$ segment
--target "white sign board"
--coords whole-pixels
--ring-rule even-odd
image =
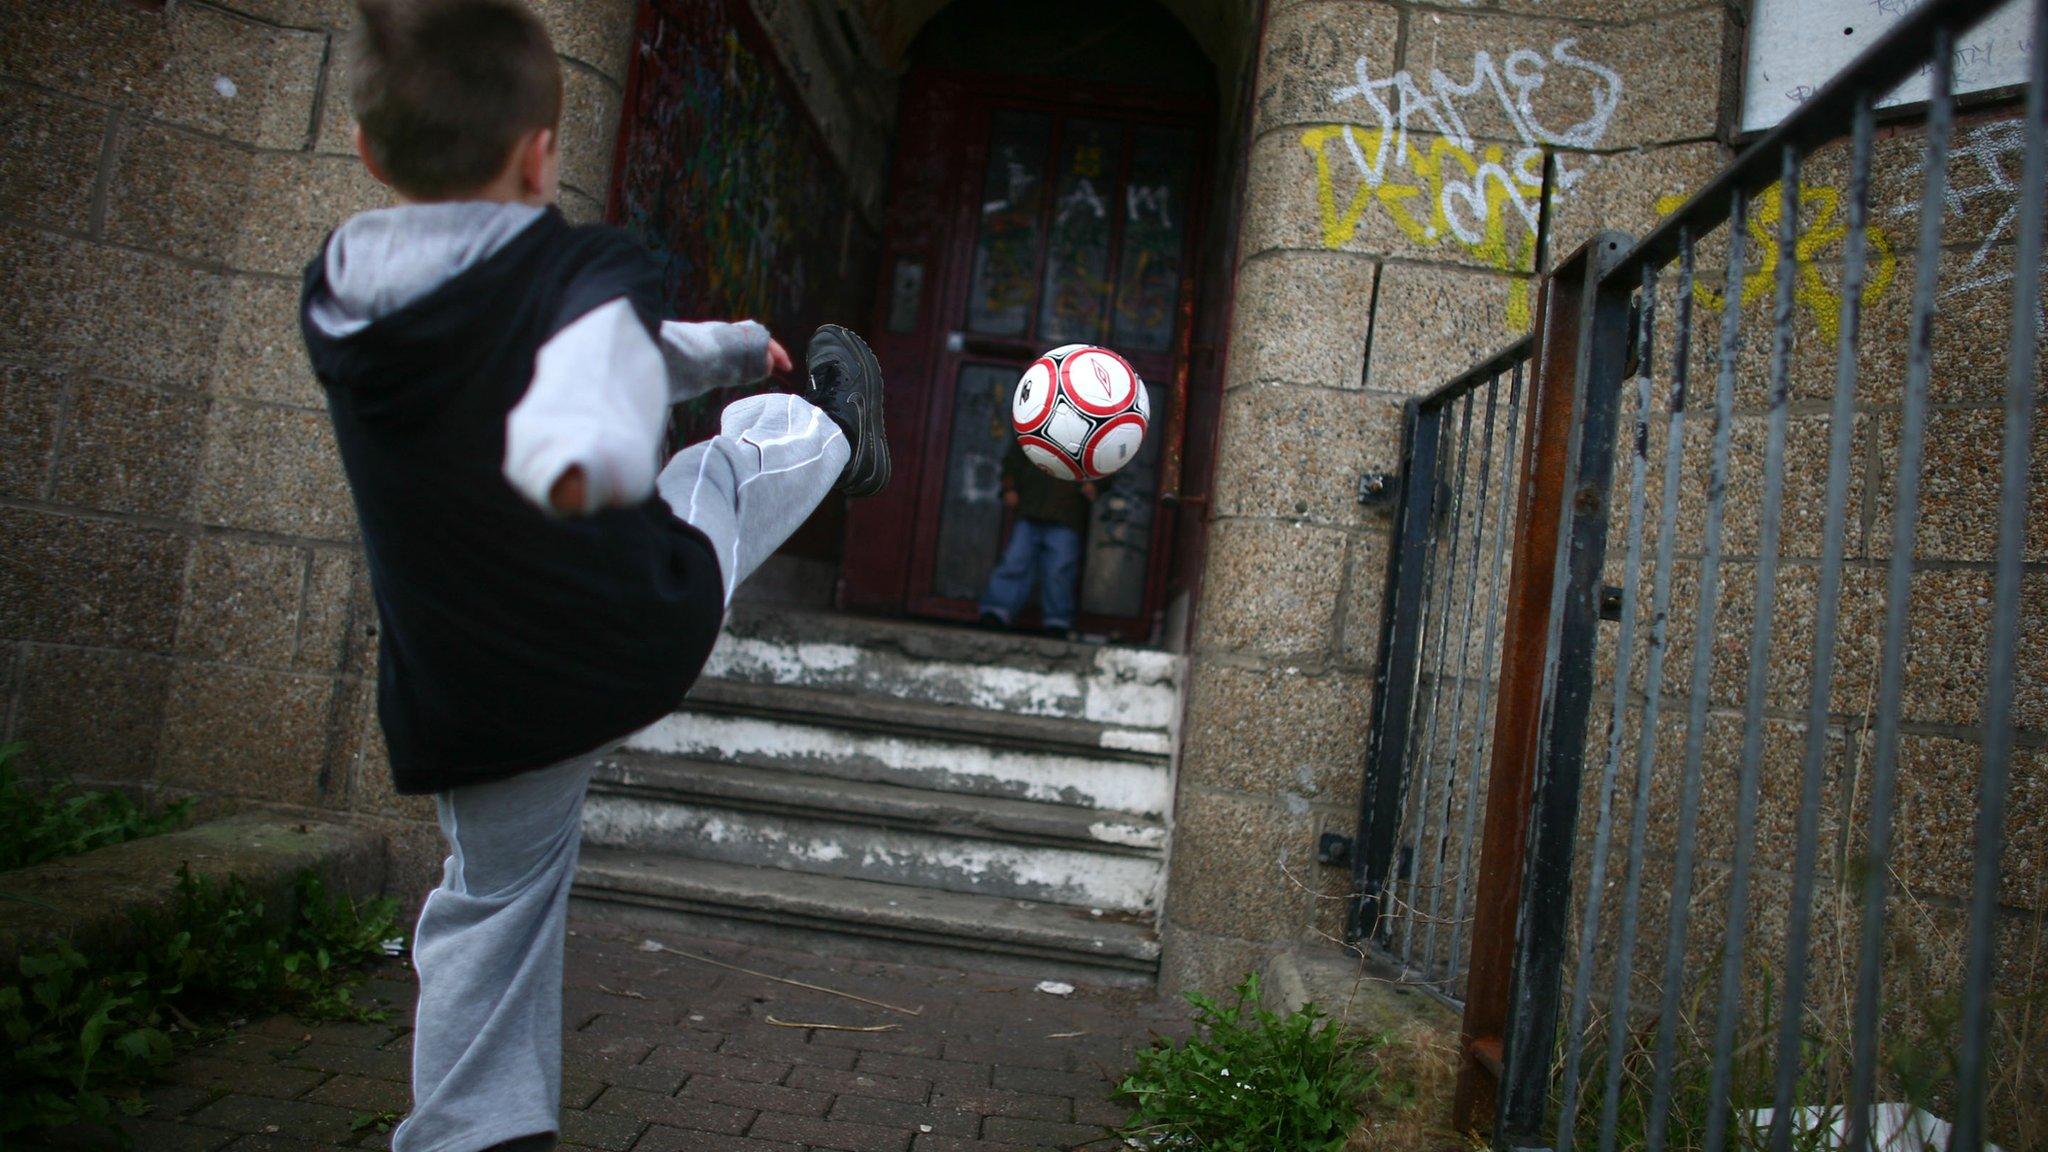
[[[1920,4],[1921,0],[1755,0],[1748,38],[1741,124],[1744,133],[1773,127]],[[2021,84],[2025,81],[2026,63],[2032,51],[2028,0],[2010,0],[1958,40],[1954,60],[1954,91],[1964,93]],[[1884,106],[1924,102],[1930,88],[1923,70],[1879,102]]]

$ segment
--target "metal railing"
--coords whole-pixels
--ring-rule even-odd
[[[1523,339],[1405,408],[1401,481],[1395,494],[1394,539],[1387,578],[1391,599],[1383,620],[1369,744],[1364,816],[1353,862],[1359,900],[1352,906],[1350,935],[1382,941],[1389,956],[1427,987],[1454,1001],[1463,994],[1470,907],[1478,862],[1474,849],[1477,814],[1484,808],[1487,780],[1480,769],[1490,753],[1497,656],[1507,588],[1506,545],[1511,534],[1520,486],[1516,468],[1529,340]]]
[[[2044,951],[2047,892],[2013,895],[2001,879],[2014,754],[2047,748],[2037,659],[2021,647],[2045,622],[2022,592],[2043,575],[2041,540],[2027,541],[2039,373],[2048,0],[2034,0],[2026,107],[2012,138],[2025,155],[2000,226],[2012,227],[2010,300],[1967,314],[2004,330],[1936,372],[1941,314],[2000,291],[1983,275],[1943,288],[1957,38],[1998,6],[1995,0],[1929,0],[1639,242],[1602,233],[1543,278],[1533,337],[1411,408],[1357,852],[1355,935],[1373,938],[1418,979],[1465,1001],[1459,1122],[1491,1117],[1496,1147],[1837,1148],[1931,1147],[1930,1112],[1952,1121],[1945,1147],[1976,1152],[1991,1138],[2048,1140],[2015,1116],[2046,1108],[2048,1028],[2013,1034],[2009,1004],[2013,947]],[[1923,70],[1932,82],[1920,134],[1887,138],[1888,172],[1913,171],[1918,203],[1886,210],[1885,222],[1916,214],[1911,243],[1894,253],[1872,214],[1879,100]],[[1900,872],[1929,836],[1964,839],[1965,830],[1900,825],[1902,794],[1925,813],[1968,807],[1974,839],[1952,902],[1919,894],[1947,879]],[[1955,428],[1998,421],[1995,518],[1968,507],[1980,464]],[[1984,585],[1981,640],[1923,587],[1928,575]],[[1897,266],[1911,271],[1904,321],[1866,340],[1865,311]],[[1527,428],[1499,462],[1490,439],[1502,373]],[[1847,191],[1809,207],[1806,167],[1832,165],[1846,136]],[[1956,401],[1958,364],[1998,360],[1999,397]],[[1915,741],[1976,762],[1901,785]],[[1745,352],[1745,305],[1768,289],[1763,355]],[[1935,939],[1961,959],[1952,980],[1913,956]],[[1807,214],[1837,226],[1838,261],[1801,228]],[[1952,552],[1970,516],[1987,523],[1981,557]],[[1712,364],[1705,428],[1695,413],[1701,364]],[[1468,437],[1476,404],[1485,406],[1475,472]],[[1516,507],[1504,585],[1498,534]],[[2001,1071],[2000,1116],[1986,1105],[1993,1064]],[[1985,253],[1946,262],[1974,274]],[[1947,701],[1976,692],[1965,716]],[[1917,141],[1917,165],[1895,163]]]

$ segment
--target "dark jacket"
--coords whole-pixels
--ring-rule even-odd
[[[398,792],[421,793],[500,778],[589,752],[645,726],[676,706],[702,667],[723,619],[722,580],[709,544],[656,498],[587,516],[554,518],[519,496],[502,475],[507,415],[531,383],[537,351],[554,333],[598,306],[624,296],[654,337],[661,312],[660,271],[642,247],[613,228],[573,227],[550,208],[500,246],[410,302],[338,337],[312,317],[332,296],[325,249],[305,270],[301,328],[328,406],[362,531],[379,623],[378,705]]]
[[[1032,463],[1013,440],[1003,460],[1002,473],[1005,490],[1015,490],[1020,498],[1015,512],[1019,517],[1066,526],[1084,532],[1088,522],[1090,501],[1082,494],[1082,485],[1052,477]]]

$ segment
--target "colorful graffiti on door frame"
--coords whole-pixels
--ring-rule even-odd
[[[877,239],[854,210],[846,179],[744,0],[641,0],[608,217],[644,241],[663,260],[665,300],[674,315],[685,318],[754,318],[763,321],[799,356],[808,333],[825,320],[852,321],[865,298]],[[682,431],[703,431],[710,415],[732,397],[728,394],[696,400],[677,415]]]

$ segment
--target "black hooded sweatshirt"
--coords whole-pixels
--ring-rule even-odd
[[[653,338],[661,315],[660,270],[645,249],[615,228],[573,227],[550,207],[489,253],[408,302],[338,336],[314,315],[332,297],[327,246],[305,270],[301,329],[328,406],[361,528],[379,622],[378,705],[397,791],[414,795],[498,779],[584,754],[628,735],[675,708],[703,666],[723,619],[722,579],[709,543],[657,498],[584,516],[556,518],[523,499],[502,475],[507,416],[532,382],[538,350],[561,329],[603,304],[625,297]]]

